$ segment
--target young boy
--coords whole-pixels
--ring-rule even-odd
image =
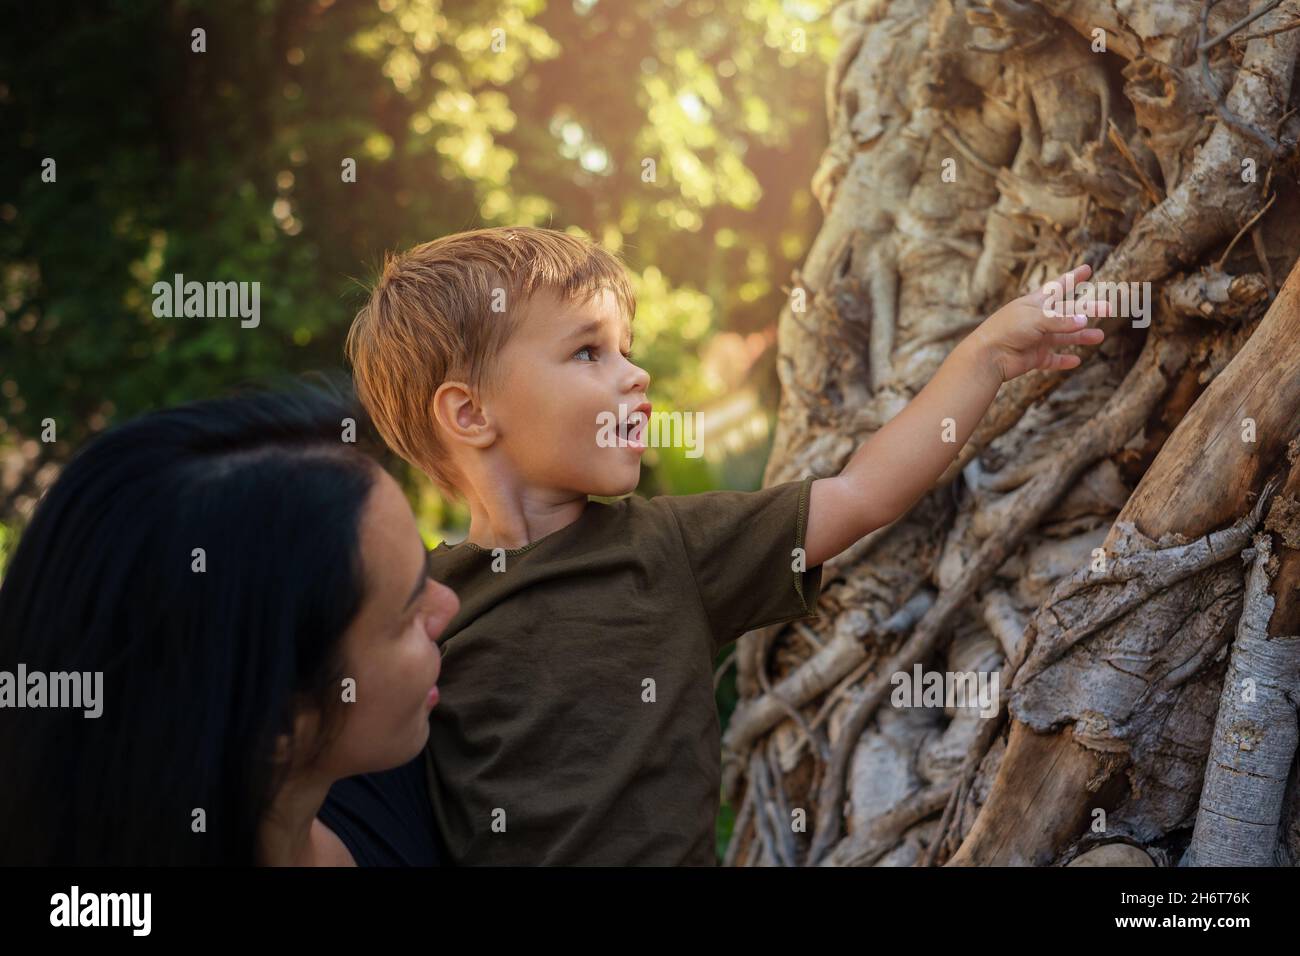
[[[634,296],[618,259],[585,240],[547,229],[497,228],[454,234],[390,259],[350,332],[347,347],[360,397],[387,442],[448,494],[465,498],[471,517],[467,539],[430,552],[430,574],[457,592],[461,610],[444,632],[442,680],[426,752],[434,816],[452,862],[463,864],[712,864],[720,783],[720,731],[711,676],[716,652],[748,629],[815,615],[823,562],[904,512],[926,492],[960,451],[1004,381],[1036,368],[1069,369],[1081,360],[1052,350],[1103,339],[1083,318],[1050,316],[1042,292],[1004,306],[957,346],[912,403],[860,447],[837,477],[798,479],[754,492],[723,491],[602,503],[588,498],[625,496],[638,485],[650,377],[631,360]],[[618,416],[620,442],[609,442],[608,415]],[[947,418],[955,421],[955,442],[942,440]],[[1085,265],[1061,281],[1086,279]]]

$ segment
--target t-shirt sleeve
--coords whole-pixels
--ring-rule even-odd
[[[758,627],[814,616],[821,585],[821,566],[807,569],[804,553],[812,476],[751,492],[725,490],[650,499],[666,508],[674,518],[697,589],[719,647]]]

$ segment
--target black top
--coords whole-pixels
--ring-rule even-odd
[[[438,866],[445,860],[435,826],[429,798],[424,753],[409,763],[392,770],[346,778],[335,783],[318,815],[319,819],[336,834],[352,854],[358,866]]]

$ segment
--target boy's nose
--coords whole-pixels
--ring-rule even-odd
[[[634,388],[639,386],[643,392],[647,389],[650,382],[650,376],[645,370],[638,366],[632,364],[632,375],[630,387]]]

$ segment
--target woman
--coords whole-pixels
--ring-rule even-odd
[[[95,439],[69,463],[36,510],[0,587],[0,671],[47,674],[103,675],[99,717],[81,707],[0,709],[0,864],[229,864],[347,865],[353,856],[317,815],[333,783],[359,773],[409,796],[422,784],[421,759],[441,661],[435,641],[459,606],[452,591],[427,578],[424,547],[405,499],[395,482],[344,436],[361,414],[338,393],[304,388],[201,402],[144,416]],[[432,824],[413,795],[412,810],[400,810],[401,826],[429,829],[401,839],[432,842]]]

